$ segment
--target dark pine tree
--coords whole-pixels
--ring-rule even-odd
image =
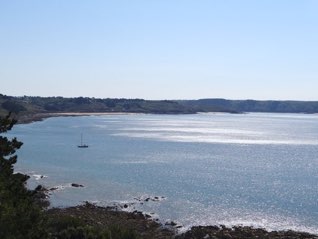
[[[44,201],[44,193],[41,194],[41,185],[34,190],[30,190],[26,188],[26,182],[29,177],[23,174],[14,172],[14,165],[17,161],[16,151],[22,146],[22,142],[20,142],[15,138],[9,139],[3,135],[8,131],[11,130],[17,120],[11,119],[10,114],[5,117],[0,119],[0,239],[20,239],[24,238],[28,239],[47,238],[45,227],[45,220],[43,214],[43,204],[38,203]]]

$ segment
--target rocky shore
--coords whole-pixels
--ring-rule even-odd
[[[56,217],[62,218],[68,216],[78,219],[82,221],[87,225],[103,229],[103,228],[116,227],[124,228],[126,230],[130,230],[134,231],[138,238],[150,238],[157,239],[174,238],[175,231],[170,228],[166,227],[155,221],[149,219],[149,217],[140,212],[135,211],[131,213],[122,211],[116,207],[101,207],[88,203],[86,203],[83,205],[73,207],[63,208],[56,208],[50,209],[46,212],[49,218]]]
[[[246,239],[250,238],[275,239],[317,239],[318,236],[303,232],[297,232],[289,230],[287,231],[273,231],[269,232],[263,229],[257,228],[237,226],[232,228],[228,228],[224,226],[197,226],[191,228],[191,230],[181,235],[179,235],[175,238],[182,239]]]
[[[318,239],[318,236],[304,232],[286,231],[273,231],[269,232],[263,229],[238,226],[230,228],[221,225],[219,226],[197,226],[193,227],[188,231],[182,234],[178,234],[177,226],[173,222],[164,225],[156,221],[151,219],[150,215],[146,215],[138,211],[130,212],[121,211],[120,208],[114,207],[100,207],[90,203],[86,203],[83,205],[65,208],[54,208],[47,211],[48,217],[56,217],[67,216],[81,220],[87,225],[100,228],[111,227],[122,227],[135,232],[137,238],[141,238],[166,239],[170,238],[181,239],[243,239],[252,238],[277,239]]]
[[[138,238],[159,238],[163,239],[167,238],[184,239],[194,239],[198,238],[207,239],[241,239],[253,238],[276,239],[318,239],[318,235],[315,235],[304,232],[290,231],[268,231],[264,229],[242,226],[237,226],[230,228],[222,225],[208,226],[195,226],[185,233],[179,234],[178,230],[180,226],[172,221],[168,223],[163,224],[156,220],[152,219],[151,215],[144,214],[138,211],[130,212],[123,211],[120,209],[124,209],[130,206],[130,205],[125,204],[120,207],[101,207],[88,203],[74,207],[62,208],[54,208],[50,209],[46,212],[49,217],[57,217],[66,216],[78,219],[86,224],[85,225],[101,228],[118,226],[135,232]],[[50,114],[42,114],[30,115],[20,119],[18,123],[27,123],[40,120],[51,117],[87,115],[97,114],[99,113],[52,113]],[[163,199],[162,197],[156,197],[139,198],[135,198],[136,201],[143,203],[150,201],[157,201]],[[76,183],[71,183],[70,186],[75,188],[84,187],[83,185]],[[53,187],[47,191],[53,191],[58,189],[58,187]],[[39,178],[43,178],[43,175],[39,175]],[[111,113],[100,113],[103,114],[113,114]]]

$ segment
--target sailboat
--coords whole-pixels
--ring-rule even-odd
[[[83,144],[83,134],[81,134],[81,144],[76,147],[81,148],[88,148],[88,145],[87,144]]]

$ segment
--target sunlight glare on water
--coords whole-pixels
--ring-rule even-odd
[[[17,125],[11,133],[24,143],[19,155],[17,169],[31,175],[30,186],[40,183],[48,187],[59,187],[51,196],[52,206],[69,206],[88,200],[104,205],[120,202],[131,203],[131,210],[137,209],[153,213],[164,221],[169,219],[177,221],[184,226],[217,224],[234,225],[240,224],[275,229],[292,229],[318,233],[318,116],[299,114],[211,114],[190,115],[113,115],[51,118],[43,121],[24,125]],[[84,134],[84,141],[90,146],[86,149],[78,149],[80,134]],[[160,196],[162,200],[141,203],[136,199]],[[71,188],[73,182],[83,184],[84,188]]]

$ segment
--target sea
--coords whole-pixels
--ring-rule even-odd
[[[124,205],[123,210],[131,211],[138,210],[151,215],[154,220],[159,220],[163,223],[173,221],[182,226],[180,230],[186,230],[195,225],[221,225],[230,226],[239,225],[265,228],[269,230],[286,230],[290,229],[318,234],[318,114],[287,114],[259,113],[237,114],[213,113],[203,113],[190,115],[115,114],[49,118],[39,122],[17,125],[6,135],[11,138],[16,137],[25,144],[17,151],[18,161],[14,171],[29,174],[28,187],[32,188],[41,183],[50,190],[51,207],[63,207],[77,205],[87,201],[103,206]],[[82,136],[87,148],[78,148]],[[72,183],[80,184],[84,187],[72,187]]]

